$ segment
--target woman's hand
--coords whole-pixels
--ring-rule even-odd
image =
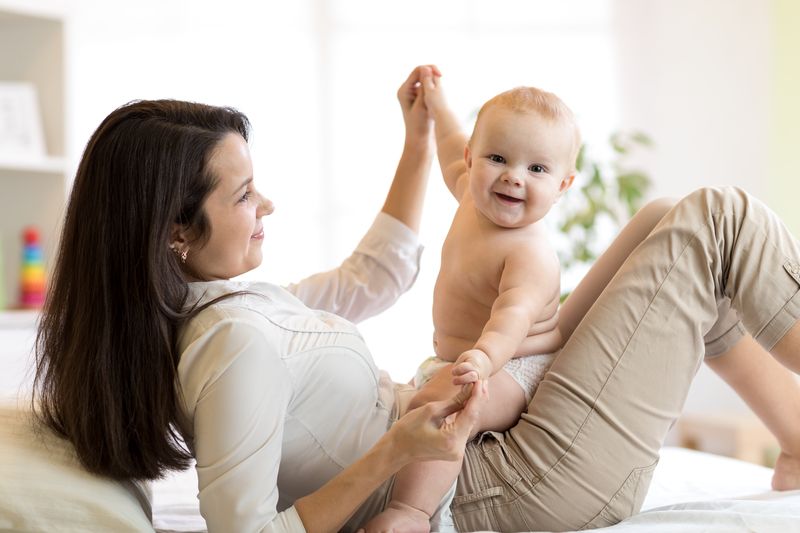
[[[423,94],[423,79],[441,75],[436,65],[423,65],[415,68],[398,90],[397,95],[401,107],[406,128],[406,136],[408,141],[420,138],[426,138],[432,133],[432,118],[425,104],[425,98]]]
[[[463,455],[466,443],[479,417],[480,412],[488,400],[488,389],[486,381],[478,381],[471,386],[465,387],[455,396],[447,400],[430,402],[405,414],[392,426],[389,433],[392,438],[397,453],[407,461],[444,460],[452,461],[460,459]]]

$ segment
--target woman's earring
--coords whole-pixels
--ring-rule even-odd
[[[180,257],[181,263],[185,264],[188,254],[188,247],[187,247],[182,251],[179,250],[177,245],[175,243],[171,243],[169,246],[170,248],[174,253]]]

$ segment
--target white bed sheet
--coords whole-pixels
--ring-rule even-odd
[[[715,455],[672,447],[665,447],[643,506],[642,512],[614,526],[594,531],[625,533],[637,531],[659,532],[729,532],[800,533],[800,491],[776,492],[770,490],[771,469]],[[196,496],[197,480],[193,469],[171,476],[153,485],[153,523],[157,531],[170,532],[205,531],[205,524],[199,512]]]

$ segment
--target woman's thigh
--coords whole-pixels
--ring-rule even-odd
[[[704,336],[717,321],[720,302],[728,297],[748,330],[760,332],[753,337],[769,349],[800,316],[800,277],[791,274],[791,265],[800,270],[800,245],[764,206],[738,190],[702,189],[678,203],[625,261],[585,315],[545,377],[517,426],[502,434],[486,434],[468,449],[453,508],[457,524],[461,529],[536,530],[568,530],[612,524],[639,510],[665,435],[681,409],[691,381],[705,353]]]
[[[634,250],[651,232],[668,211],[677,203],[677,199],[667,198],[660,198],[648,203],[634,215],[611,244],[595,262],[561,307],[559,314],[559,328],[565,341],[567,340],[621,266]]]

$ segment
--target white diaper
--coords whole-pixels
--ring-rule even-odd
[[[521,387],[525,395],[526,402],[530,402],[536,389],[555,358],[555,354],[542,354],[515,358],[506,363],[503,368]],[[420,365],[413,380],[414,387],[418,389],[428,382],[435,373],[450,362],[431,356]]]

